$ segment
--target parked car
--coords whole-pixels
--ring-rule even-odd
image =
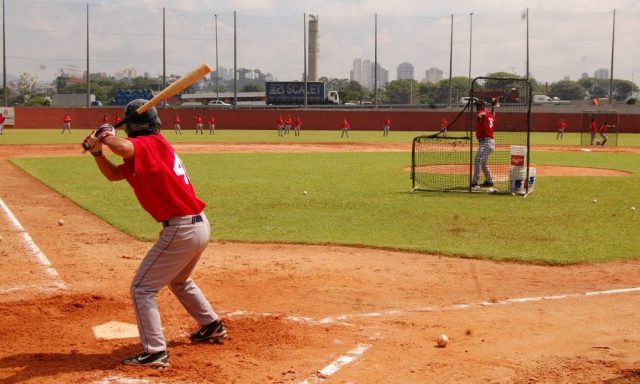
[[[465,106],[469,103],[470,97],[461,97],[459,101],[459,105],[461,106]],[[472,102],[475,104],[479,99],[474,97]]]
[[[212,100],[208,102],[207,105],[212,106],[229,106],[231,105],[221,100]]]

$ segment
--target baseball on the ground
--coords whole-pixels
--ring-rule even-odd
[[[449,341],[448,336],[445,334],[441,334],[437,339],[437,343],[438,347],[442,347],[443,348],[447,346]]]
[[[633,211],[637,210],[636,209],[635,206],[632,206],[630,209]]]
[[[64,225],[64,221],[63,219],[59,219],[58,221],[58,225],[60,226]]]
[[[304,193],[302,194],[307,195],[307,191],[306,190],[302,192]]]
[[[593,203],[597,203],[597,199],[593,199]]]

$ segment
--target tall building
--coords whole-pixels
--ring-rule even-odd
[[[609,70],[605,68],[599,68],[601,69],[597,69],[594,73],[594,78],[599,79],[608,79],[609,77]]]
[[[397,80],[413,80],[414,78],[414,67],[411,63],[407,62],[402,62],[404,63],[399,64],[397,68]]]
[[[384,87],[388,82],[388,70],[382,68],[378,62],[377,67],[377,71],[374,70],[375,63],[368,59],[361,60],[359,57],[353,61],[353,68],[350,72],[350,81],[356,81],[369,90],[373,90],[375,81],[374,75],[377,73],[377,87]]]
[[[425,82],[430,83],[437,83],[443,79],[443,72],[440,68],[431,67],[425,71]]]
[[[318,77],[318,68],[319,46],[319,17],[316,13],[316,15],[309,15],[308,29],[309,31],[308,56],[308,81],[317,81]]]

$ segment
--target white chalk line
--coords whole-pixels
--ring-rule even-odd
[[[298,384],[308,384],[321,383],[336,373],[345,366],[352,363],[363,355],[367,350],[371,348],[371,344],[360,344],[345,354],[337,358],[329,364],[317,372],[314,376],[300,382]]]
[[[57,271],[53,268],[51,263],[44,253],[39,248],[28,233],[2,199],[0,197],[0,206],[3,210],[11,222],[13,226],[21,235],[25,247],[43,268],[48,275],[52,278],[52,282],[54,286],[60,289],[66,289],[66,285],[59,277]]]
[[[408,313],[425,312],[442,312],[477,308],[526,303],[577,298],[585,298],[589,297],[640,292],[640,287],[633,287],[631,288],[625,288],[596,291],[590,291],[574,293],[529,297],[514,298],[501,300],[445,305],[441,305],[427,306],[404,310],[399,309],[379,312],[374,312],[355,314],[347,314],[330,317],[326,317],[319,319],[307,316],[284,316],[280,314],[272,313],[256,313],[249,311],[237,310],[225,313],[225,316],[229,318],[238,317],[272,317],[277,316],[289,321],[320,325],[337,323],[342,325],[355,326],[348,320],[362,318],[379,318],[393,316],[401,316]]]

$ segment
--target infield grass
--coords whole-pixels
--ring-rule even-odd
[[[531,164],[579,166],[616,169],[632,172],[632,176],[612,177],[538,177],[534,193],[527,197],[478,193],[410,193],[411,179],[406,169],[410,164],[410,153],[367,153],[187,154],[181,155],[198,194],[208,205],[206,212],[212,224],[212,240],[221,240],[350,245],[425,252],[456,256],[539,263],[560,264],[640,258],[640,211],[631,211],[630,206],[640,207],[640,157],[634,154],[591,152],[532,152]],[[75,156],[40,159],[17,158],[12,161],[54,189],[126,232],[145,240],[156,240],[159,227],[140,207],[126,182],[110,183],[100,174],[91,158]],[[73,170],[73,178],[69,179],[69,170]]]

